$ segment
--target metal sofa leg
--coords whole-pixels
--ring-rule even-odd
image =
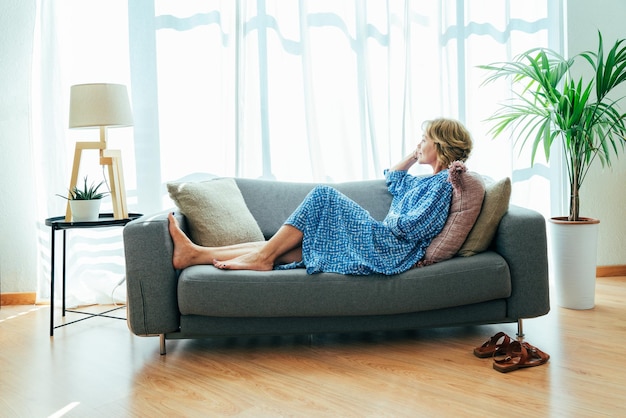
[[[160,343],[160,353],[161,355],[165,355],[166,354],[165,335],[166,334],[161,334],[159,335]]]
[[[520,318],[518,320],[518,327],[517,334],[518,338],[524,338],[523,324],[523,320],[524,319]]]

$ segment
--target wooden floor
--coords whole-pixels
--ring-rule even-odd
[[[260,417],[294,416],[301,417],[420,417],[466,416],[571,417],[624,416],[626,403],[626,278],[599,278],[595,308],[585,312],[554,307],[548,316],[525,321],[526,340],[552,356],[548,364],[504,374],[492,370],[492,360],[473,357],[472,348],[500,330],[514,336],[515,324],[427,330],[413,332],[315,336],[311,340],[306,336],[266,338],[237,338],[190,341],[168,341],[168,355],[159,356],[158,338],[142,338],[131,335],[124,321],[104,318],[91,319],[56,330],[53,339],[48,336],[49,306],[3,306],[0,310],[0,417],[164,417],[227,416]]]

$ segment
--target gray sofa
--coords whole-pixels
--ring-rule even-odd
[[[436,327],[518,322],[518,333],[522,334],[522,319],[545,315],[550,309],[545,221],[541,215],[531,210],[511,205],[501,221],[490,249],[470,257],[458,257],[393,276],[353,276],[325,273],[308,276],[304,269],[263,272],[241,271],[223,271],[210,266],[193,266],[177,272],[172,265],[172,243],[168,230],[167,212],[146,216],[131,222],[124,229],[128,324],[133,333],[140,336],[160,336],[160,354],[165,354],[165,339],[178,339],[246,335],[305,334],[414,329]],[[306,184],[246,179],[235,179],[245,201],[266,238],[271,237],[314,185]],[[336,188],[363,206],[377,219],[383,220],[392,200],[383,180],[334,184]],[[186,218],[177,212],[181,227],[187,228]]]

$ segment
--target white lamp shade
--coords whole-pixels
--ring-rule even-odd
[[[75,85],[71,87],[70,98],[69,128],[81,128],[107,126],[121,127],[134,125],[126,86],[119,84],[111,84],[99,83],[97,84],[87,84]]]

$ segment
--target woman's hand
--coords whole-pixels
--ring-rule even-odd
[[[389,171],[407,171],[411,167],[418,161],[419,157],[419,153],[420,149],[418,144],[418,147],[411,153],[405,157],[399,162],[389,169]]]

